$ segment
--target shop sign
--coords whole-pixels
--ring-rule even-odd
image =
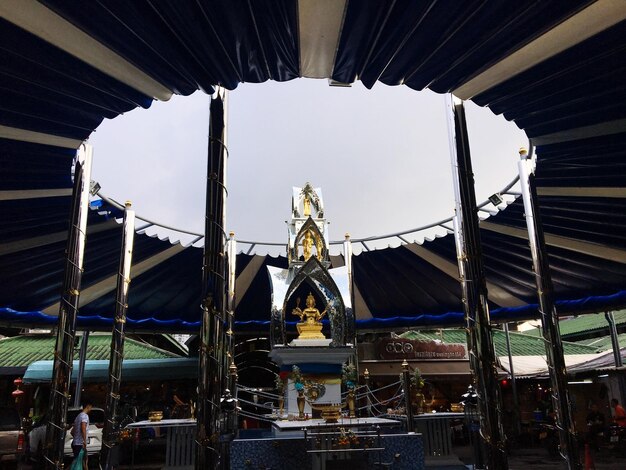
[[[435,341],[412,340],[403,338],[383,338],[379,340],[378,350],[380,359],[409,359],[434,360],[467,359],[467,349],[465,344],[459,343],[442,343]]]

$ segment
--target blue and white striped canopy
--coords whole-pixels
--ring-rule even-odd
[[[71,191],[71,165],[78,146],[106,119],[175,94],[188,95],[200,88],[209,94],[217,84],[233,90],[240,82],[288,81],[299,77],[326,78],[343,84],[360,80],[369,88],[377,82],[452,93],[512,119],[537,145],[539,198],[560,313],[596,311],[626,306],[626,2],[619,0],[591,0],[493,2],[481,0],[201,0],[178,2],[159,0],[69,2],[62,0],[2,0],[0,12],[0,323],[15,325],[53,324],[58,310]],[[462,324],[461,296],[453,237],[448,236],[433,241],[362,253],[354,259],[355,305],[359,328]],[[139,330],[196,331],[200,316],[201,250],[137,235],[127,326]],[[520,319],[536,316],[534,282],[521,201],[480,224],[493,319]],[[114,292],[121,231],[112,208],[108,214],[90,213],[79,327],[109,328],[114,309]],[[265,265],[286,266],[286,259],[240,254],[237,260],[237,329],[266,330],[271,299]]]

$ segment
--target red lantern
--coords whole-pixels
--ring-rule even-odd
[[[24,391],[20,390],[20,386],[22,385],[23,381],[22,379],[18,377],[13,382],[16,387],[16,391],[15,389],[11,394],[13,398],[14,398],[16,402],[24,395]]]

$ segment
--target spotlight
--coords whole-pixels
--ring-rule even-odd
[[[499,193],[495,193],[488,198],[488,200],[495,206],[497,206],[505,201],[503,199],[502,197]]]
[[[93,197],[94,196],[98,193],[101,188],[100,184],[97,182],[92,180],[90,183],[90,193]]]

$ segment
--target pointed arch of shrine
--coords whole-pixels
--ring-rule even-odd
[[[313,245],[317,259],[323,262],[328,260],[328,250],[325,238],[314,219],[310,216],[302,226],[296,237],[293,250],[294,251],[292,260],[299,260],[300,256],[304,256],[304,253],[301,254],[302,244],[307,232],[312,232]],[[304,258],[305,264],[308,260]],[[310,255],[314,255],[312,251]]]
[[[332,278],[319,260],[312,256],[302,267],[297,273],[288,288],[283,304],[283,322],[288,313],[287,309],[291,299],[297,290],[302,284],[306,283],[317,297],[322,299],[325,303],[331,336],[331,346],[344,346],[346,343],[346,318],[345,305],[340,290]]]

